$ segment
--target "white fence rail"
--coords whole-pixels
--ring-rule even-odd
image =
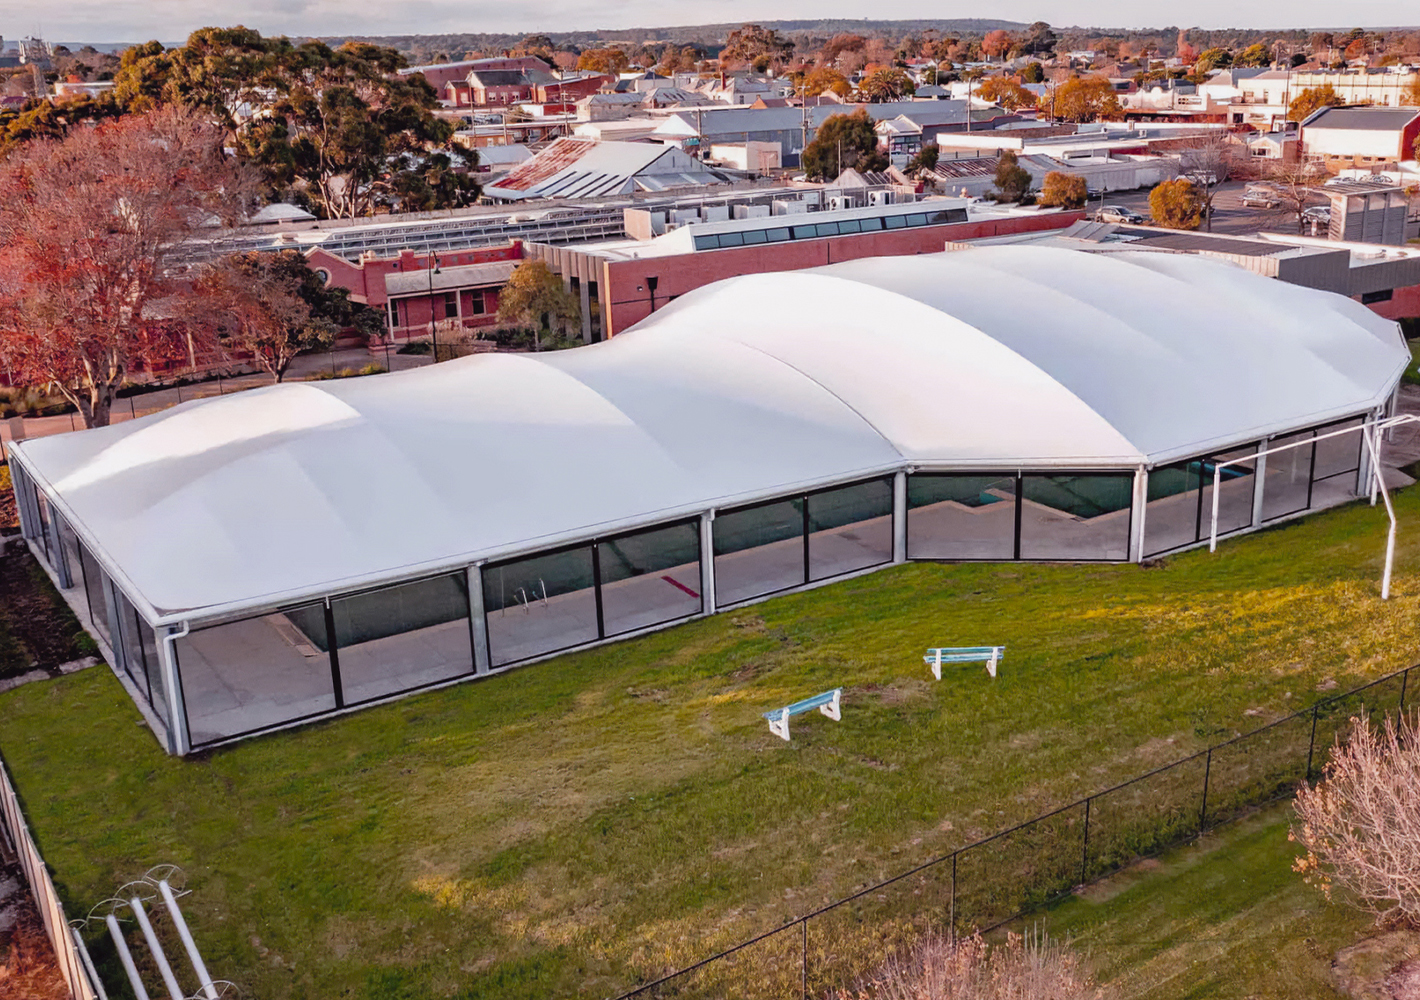
[[[0,760],[0,824],[8,833],[58,961],[59,967],[74,1000],[97,1000],[97,995],[79,952],[79,948],[45,864],[38,851],[20,808],[16,793],[4,764]]]

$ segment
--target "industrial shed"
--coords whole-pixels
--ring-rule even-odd
[[[393,375],[277,386],[194,402],[116,426],[23,442],[12,453],[25,537],[112,651],[112,662],[171,751],[179,753],[338,712],[908,559],[1129,561],[1188,546],[1207,537],[1215,463],[1233,458],[1218,496],[1222,531],[1242,531],[1353,497],[1364,475],[1360,428],[1387,408],[1409,357],[1396,327],[1349,299],[1273,281],[1209,258],[1125,251],[1104,256],[1043,247],[1003,246],[732,278],[687,294],[610,342],[547,355],[483,355]],[[1312,443],[1267,456],[1267,449],[1299,440]],[[1355,432],[1312,441],[1320,429]]]

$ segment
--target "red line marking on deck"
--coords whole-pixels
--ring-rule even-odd
[[[692,597],[697,599],[701,596],[693,590],[667,575],[663,575],[662,579],[681,590]]]

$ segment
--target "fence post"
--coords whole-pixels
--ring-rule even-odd
[[[1320,701],[1313,707],[1311,731],[1306,773],[1306,780],[1310,781],[1312,778],[1312,768],[1314,756],[1315,738],[1319,714]]]
[[[1199,831],[1200,835],[1206,830],[1206,814],[1209,785],[1211,773],[1211,762],[1212,750],[1211,746],[1207,752],[1205,768],[1205,777],[1202,795],[1202,801],[1200,810]]]
[[[1083,837],[1082,858],[1080,882],[1081,886],[1085,883],[1087,874],[1088,850],[1092,797],[1085,800],[1084,830]]]
[[[803,946],[802,959],[802,994],[803,1000],[808,1000],[807,975],[807,929],[808,917],[802,919],[803,934],[802,941]]]
[[[949,908],[949,938],[954,944],[955,940],[955,922],[957,887],[957,865],[959,852],[954,852],[952,856],[952,885]]]
[[[1407,687],[1408,683],[1408,678],[1411,668],[1407,668],[1402,675],[1402,685],[1400,694],[1399,705],[1400,712],[1404,712],[1405,708]]]

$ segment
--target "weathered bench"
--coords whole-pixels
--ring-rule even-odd
[[[1005,646],[993,646],[989,647],[964,647],[929,649],[923,660],[930,666],[936,679],[941,680],[941,668],[944,663],[985,662],[989,675],[994,678],[997,674],[997,666],[1004,656]]]
[[[771,732],[785,740],[790,742],[789,717],[817,708],[822,714],[835,721],[841,720],[840,701],[842,688],[838,688],[763,714],[768,721]]]

